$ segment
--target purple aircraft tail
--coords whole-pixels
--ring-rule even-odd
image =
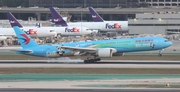
[[[55,25],[68,26],[66,22],[58,12],[52,7],[49,8],[52,15],[51,22],[54,22],[55,24]]]
[[[12,27],[16,26],[21,27],[23,27],[17,20],[11,13],[10,11],[8,14],[7,12],[7,16]]]
[[[94,22],[104,22],[104,21],[98,13],[91,7],[88,8]]]

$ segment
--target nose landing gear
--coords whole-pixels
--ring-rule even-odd
[[[161,57],[162,55],[162,51],[164,51],[164,49],[160,50],[159,49],[159,53],[158,56]]]

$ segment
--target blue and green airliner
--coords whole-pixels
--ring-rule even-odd
[[[127,52],[148,51],[156,50],[160,50],[160,51],[172,45],[172,42],[167,39],[158,37],[144,37],[130,38],[126,38],[107,40],[102,40],[83,42],[76,42],[59,44],[49,45],[39,45],[29,36],[17,26],[14,26],[13,28],[15,32],[22,47],[22,49],[19,49],[15,51],[21,54],[37,56],[44,57],[54,57],[52,58],[58,57],[62,57],[78,55],[82,55],[93,56],[93,57],[91,60],[89,57],[85,60],[84,61],[85,63],[101,61],[100,60],[101,57],[105,57],[109,58],[113,56],[113,54],[115,54]],[[161,53],[158,54],[161,56]]]

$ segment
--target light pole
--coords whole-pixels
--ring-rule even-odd
[[[82,7],[86,8],[86,0],[84,0],[84,6]]]
[[[51,6],[52,4],[52,8],[53,6],[53,0],[52,0],[51,4],[52,3]]]

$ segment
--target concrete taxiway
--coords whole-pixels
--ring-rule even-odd
[[[16,88],[23,89],[21,88],[36,89],[69,89],[73,90],[71,89],[128,89],[132,88],[139,89],[148,89],[152,87],[146,85],[155,85],[156,90],[159,89],[166,91],[164,90],[169,90],[173,88],[177,90],[180,90],[180,89],[177,89],[180,81],[178,80],[180,79],[167,79],[163,78],[165,79],[141,79],[123,80],[79,80],[71,81],[67,80],[61,81],[33,81],[29,82],[25,81],[18,82],[20,81],[14,82],[0,82],[0,88],[9,88],[13,89]],[[166,86],[167,83],[171,84],[169,85],[171,86]],[[173,85],[174,85],[178,86],[174,88]],[[156,92],[155,90],[154,92]],[[134,85],[136,86],[133,86]]]
[[[20,88],[16,89],[14,88],[10,89],[6,89],[2,88],[4,89],[0,89],[0,91],[5,92],[179,92],[180,90],[180,89],[168,89],[170,88],[164,89],[165,88],[161,89],[163,88],[158,89],[146,88],[128,88],[122,89],[124,88],[120,89],[49,89],[45,88],[47,89],[32,88],[31,89],[25,88]]]
[[[83,60],[0,60],[0,68],[163,68],[180,69],[180,62],[178,61],[157,61],[137,60],[104,60],[100,62],[96,63],[89,64],[85,64],[84,65]]]

